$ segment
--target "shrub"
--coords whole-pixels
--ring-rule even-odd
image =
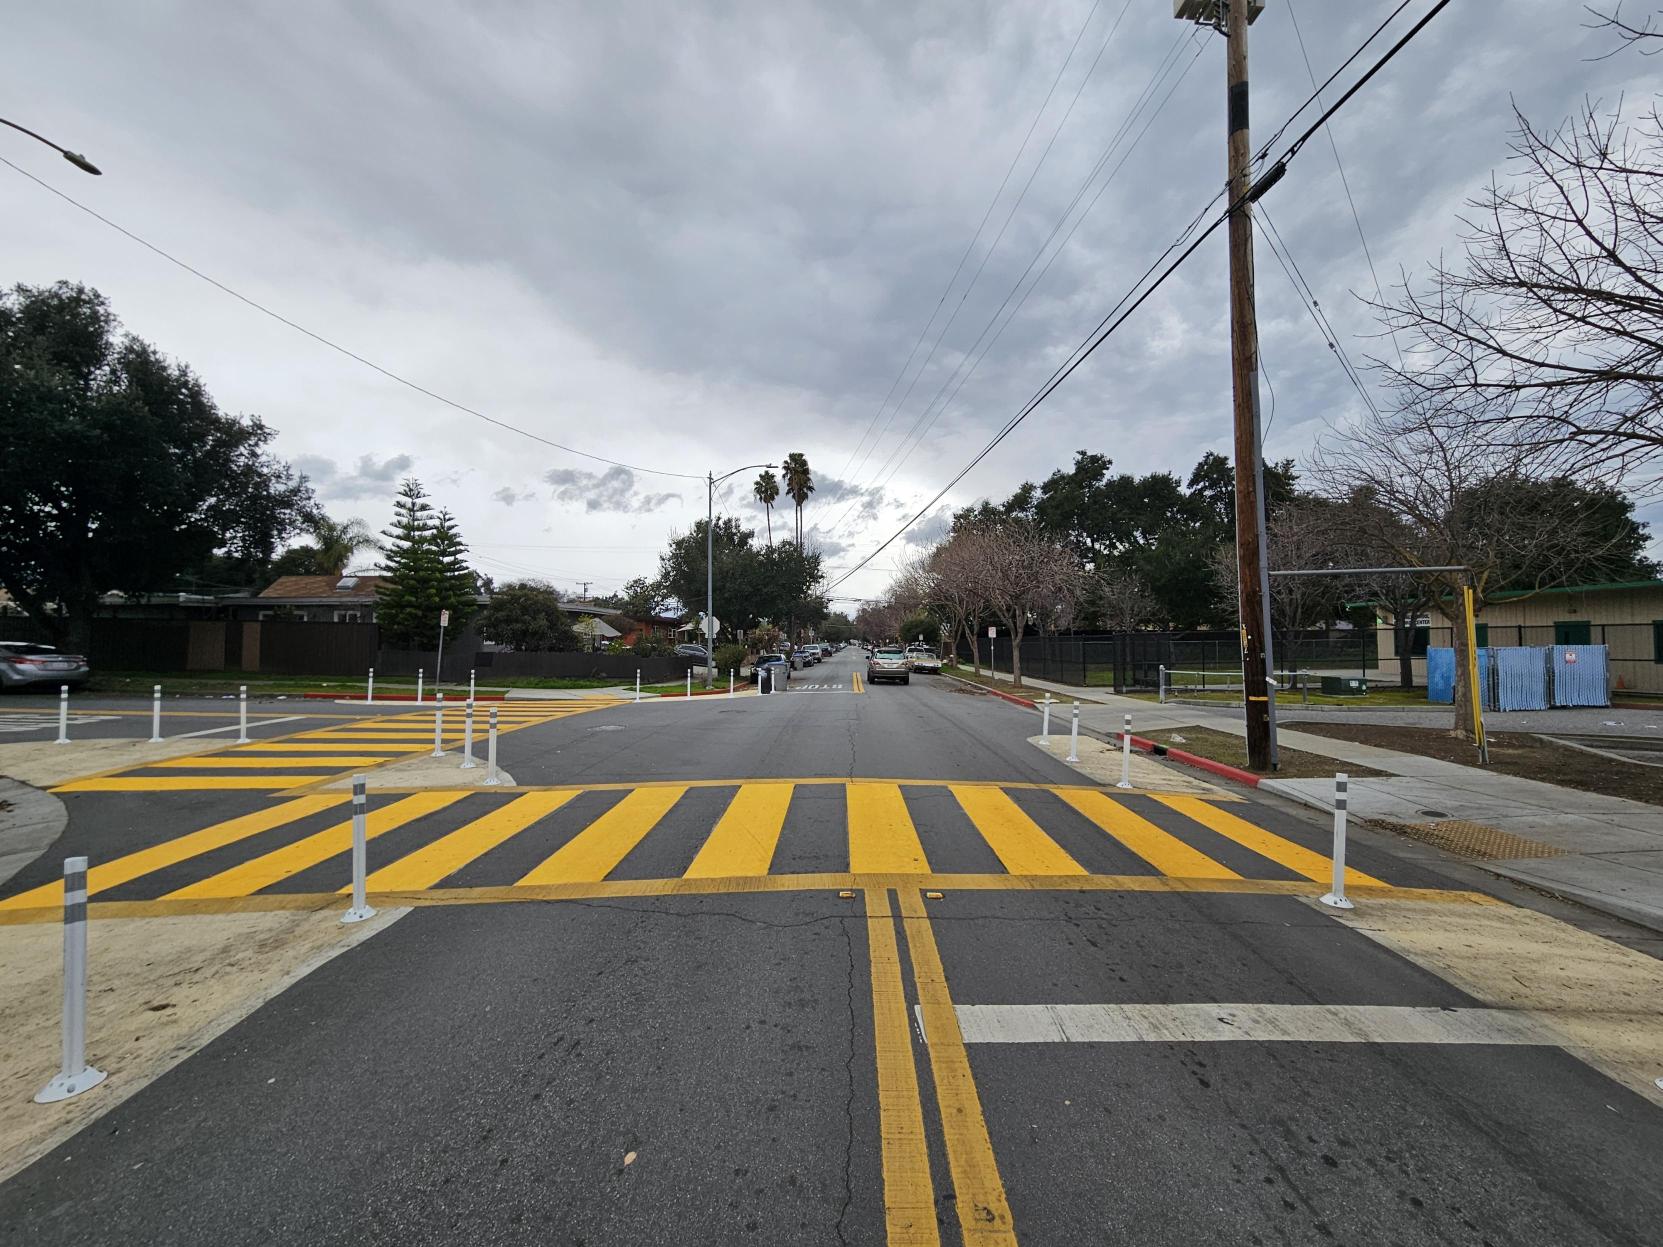
[[[738,644],[725,644],[717,647],[713,654],[714,664],[718,671],[737,670],[744,664],[747,655],[745,646]]]

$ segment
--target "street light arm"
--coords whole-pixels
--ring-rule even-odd
[[[737,468],[719,476],[711,476],[710,481],[712,486],[742,472],[757,469],[773,469],[778,468],[779,464],[769,463],[758,463]]]
[[[90,162],[85,156],[62,147],[41,135],[23,126],[1,117],[0,123],[19,131],[60,153],[67,161],[86,172],[96,176],[101,176],[101,170]]]

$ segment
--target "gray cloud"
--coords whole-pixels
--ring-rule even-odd
[[[513,487],[504,485],[490,494],[493,500],[509,507],[514,507],[518,502],[533,501],[538,497],[535,491],[529,490],[518,492]]]
[[[635,474],[625,467],[614,466],[599,474],[575,469],[552,469],[544,473],[542,480],[554,487],[552,498],[561,503],[582,503],[587,513],[614,512],[630,514],[644,514],[659,510],[672,503],[681,501],[683,495],[672,492],[644,493],[637,494]]]
[[[370,497],[390,497],[396,490],[397,483],[414,466],[414,459],[409,454],[398,454],[378,462],[373,455],[361,456],[352,470],[343,472],[334,460],[319,455],[300,455],[293,460],[294,466],[308,477],[321,500],[349,500]]]

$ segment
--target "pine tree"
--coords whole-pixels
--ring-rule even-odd
[[[438,563],[440,592],[439,609],[450,611],[450,629],[460,630],[477,611],[477,584],[475,574],[466,561],[467,548],[461,537],[451,513],[446,509],[439,512],[430,537],[433,554]]]
[[[433,511],[419,482],[409,478],[401,483],[392,526],[382,534],[386,541],[383,563],[388,580],[381,589],[377,601],[377,622],[386,641],[396,648],[427,649],[436,645],[443,576],[433,539],[436,526]]]

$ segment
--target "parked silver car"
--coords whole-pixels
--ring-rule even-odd
[[[51,646],[33,642],[0,641],[0,688],[68,685],[77,688],[84,684],[91,674],[85,656],[61,653]]]
[[[925,646],[911,646],[904,652],[912,671],[937,673],[941,671],[942,663],[935,651]]]
[[[869,655],[867,667],[867,684],[874,684],[881,680],[897,680],[904,684],[909,683],[911,669],[904,653],[899,647],[887,646],[879,646]]]

